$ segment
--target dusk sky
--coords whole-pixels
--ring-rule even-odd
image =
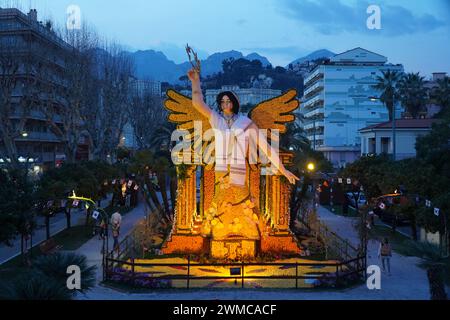
[[[30,7],[37,9],[40,21],[50,18],[65,26],[67,7],[72,4],[79,6],[82,19],[95,27],[99,34],[118,41],[129,50],[152,49],[163,51],[168,58],[178,63],[186,60],[184,45],[188,42],[199,51],[202,58],[212,53],[237,49],[245,54],[256,52],[268,58],[273,64],[282,66],[315,50],[324,48],[339,53],[355,47],[361,47],[386,56],[391,63],[402,63],[407,71],[419,72],[428,77],[432,72],[441,71],[450,73],[450,0],[402,0],[376,1],[326,0],[142,0],[113,1],[101,0],[18,0],[12,1],[0,1],[1,5],[12,4],[27,12]],[[365,10],[372,4],[381,7],[381,30],[369,30],[365,25],[369,15]]]

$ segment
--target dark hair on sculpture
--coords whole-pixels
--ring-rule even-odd
[[[227,96],[231,101],[233,106],[232,111],[234,114],[238,114],[240,106],[239,99],[238,101],[237,95],[230,91],[224,91],[220,93],[219,93],[216,98],[216,101],[219,111],[222,112],[221,103],[222,98],[225,96]]]

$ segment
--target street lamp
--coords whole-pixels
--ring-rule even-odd
[[[102,249],[103,249],[102,255],[103,277],[104,282],[106,280],[105,273],[106,260],[107,252],[109,246],[108,241],[108,222],[109,218],[107,213],[105,212],[103,208],[97,206],[97,205],[92,199],[84,197],[78,196],[76,195],[74,191],[73,191],[72,195],[68,197],[69,199],[76,200],[84,201],[89,203],[96,210],[102,214],[102,218],[105,220],[106,232],[106,249],[105,246],[105,237],[103,237]]]
[[[395,121],[396,119],[395,112],[396,106],[395,102],[395,98],[393,97],[392,117],[392,138],[393,158],[394,162],[396,159],[396,125]],[[372,96],[368,97],[370,101],[376,102],[377,101],[381,101],[381,98]]]
[[[316,196],[315,181],[313,176],[311,175],[313,191],[313,209],[315,209],[316,205]],[[309,162],[306,167],[308,172],[311,174],[315,169],[315,164],[313,162]]]
[[[27,137],[28,135],[28,133],[26,132],[22,132],[21,136],[22,134],[22,137]]]

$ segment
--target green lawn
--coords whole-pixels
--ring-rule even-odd
[[[93,231],[92,226],[75,226],[64,230],[58,233],[52,237],[55,241],[57,245],[63,245],[62,250],[69,250],[71,251],[76,250],[93,237]],[[3,278],[3,272],[6,272],[6,276],[12,271],[16,273],[22,269],[26,269],[22,263],[22,257],[20,255],[0,265],[0,273]],[[31,249],[31,257],[35,258],[43,254],[40,249],[38,244]]]

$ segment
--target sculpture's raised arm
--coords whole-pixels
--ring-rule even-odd
[[[198,71],[194,68],[193,68],[188,71],[187,75],[191,82],[192,86],[192,103],[193,107],[203,115],[209,119],[211,116],[212,111],[210,108],[204,101],[203,95],[201,89],[200,79],[200,75]]]

